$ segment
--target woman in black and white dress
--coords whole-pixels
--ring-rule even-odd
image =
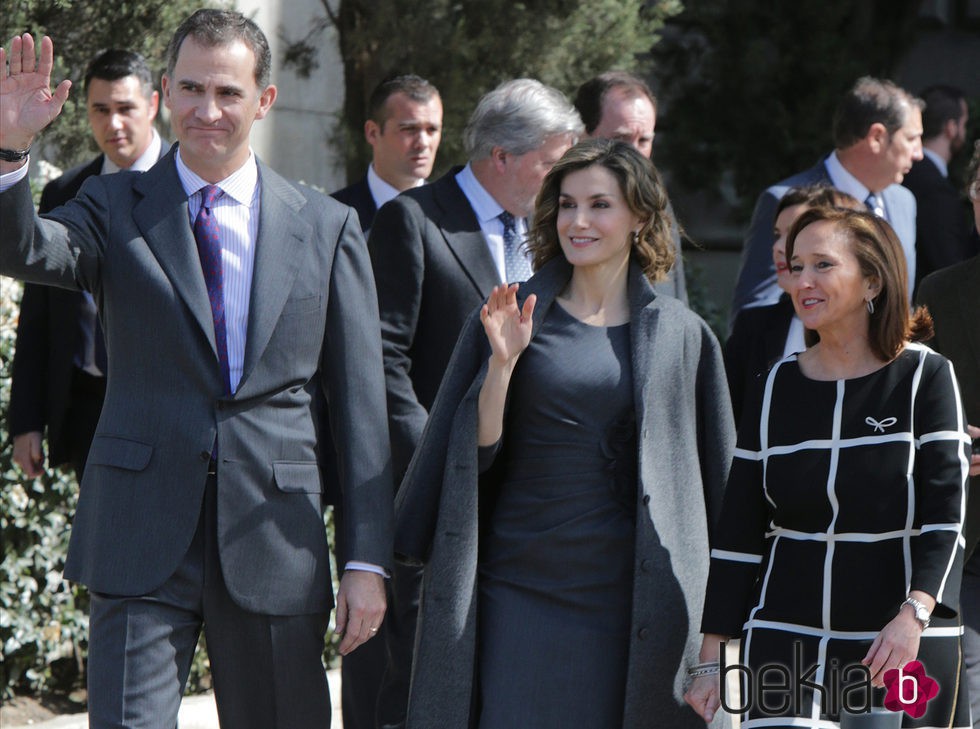
[[[962,526],[969,443],[955,376],[949,361],[914,341],[930,336],[931,321],[923,309],[909,315],[904,261],[898,241],[887,223],[865,212],[814,207],[795,222],[787,244],[794,307],[807,330],[809,349],[779,361],[746,406],[720,521],[712,545],[712,561],[703,620],[702,665],[686,699],[707,720],[718,710],[720,689],[715,666],[723,640],[741,635],[742,661],[757,682],[765,666],[784,666],[793,676],[825,686],[825,690],[768,694],[768,703],[749,695],[743,672],[742,727],[833,727],[838,722],[844,687],[865,682],[859,665],[867,666],[873,686],[882,686],[888,672],[917,659],[941,689],[920,718],[905,717],[905,727],[967,726],[968,708],[960,683],[958,595],[962,555]],[[861,706],[853,693],[851,707]]]

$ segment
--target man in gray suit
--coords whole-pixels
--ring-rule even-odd
[[[162,89],[179,145],[149,172],[91,177],[73,202],[41,218],[34,215],[26,172],[27,151],[38,132],[57,116],[69,92],[67,80],[51,92],[52,42],[43,38],[38,65],[31,35],[16,37],[0,60],[0,211],[4,224],[0,272],[26,280],[92,292],[105,330],[109,367],[105,402],[83,479],[64,574],[89,586],[92,596],[88,665],[90,726],[173,727],[200,630],[205,630],[221,724],[225,727],[302,729],[329,726],[331,710],[321,657],[332,598],[318,448],[313,402],[317,387],[326,389],[348,523],[348,556],[336,601],[340,651],[346,654],[377,633],[385,608],[383,577],[391,562],[391,485],[376,295],[359,225],[353,210],[283,178],[256,159],[249,146],[251,124],[267,115],[277,95],[269,80],[270,52],[265,37],[254,23],[235,11],[200,10],[182,23],[171,41]]]
[[[504,82],[480,100],[464,131],[464,142],[470,161],[465,167],[455,167],[437,181],[404,192],[378,210],[368,241],[379,296],[394,475],[400,481],[414,452],[458,336],[467,317],[501,281],[523,281],[531,274],[522,241],[544,176],[579,136],[583,128],[578,114],[561,92],[528,78]],[[421,574],[416,568],[399,566],[394,574],[392,607],[387,624],[388,664],[378,706],[379,727],[386,729],[404,725]]]
[[[588,137],[624,141],[648,158],[652,158],[656,119],[656,98],[646,82],[631,73],[613,70],[598,75],[582,84],[577,91],[574,101],[575,106],[582,118]],[[659,293],[666,293],[688,303],[680,236],[673,209],[668,201],[667,212],[671,220],[671,235],[675,248],[676,259],[667,279],[657,283],[654,288]]]
[[[910,294],[915,281],[916,205],[914,196],[899,184],[914,162],[922,158],[922,102],[891,82],[862,76],[842,98],[837,108],[833,124],[834,151],[810,169],[792,176],[766,189],[758,199],[743,248],[741,264],[730,314],[730,321],[743,307],[776,303],[781,292],[777,284],[771,251],[774,240],[772,232],[777,203],[788,189],[820,183],[828,184],[864,202],[874,212],[889,222],[901,241],[908,265]]]

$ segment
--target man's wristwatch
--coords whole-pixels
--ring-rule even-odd
[[[0,160],[11,162],[18,162],[27,158],[30,152],[31,147],[30,146],[26,149],[22,150],[12,150],[0,148]]]
[[[930,612],[923,603],[909,596],[902,604],[903,606],[907,604],[912,608],[914,616],[924,630],[930,625]]]

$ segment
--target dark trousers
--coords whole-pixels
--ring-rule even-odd
[[[127,727],[151,729],[172,729],[176,723],[178,709],[202,626],[205,634],[220,725],[225,729],[330,729],[331,707],[322,656],[328,614],[273,616],[246,612],[230,598],[222,574],[216,540],[216,477],[208,480],[200,522],[191,546],[176,572],[159,588],[144,596],[126,597],[92,593],[88,663],[89,722],[92,729]]]

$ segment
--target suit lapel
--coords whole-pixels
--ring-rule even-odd
[[[455,174],[458,170],[453,169],[433,185],[433,197],[440,210],[441,215],[439,220],[435,221],[440,229],[449,248],[481,297],[487,296],[495,285],[501,283],[498,271],[488,248],[487,243],[479,223],[468,200],[455,181]]]
[[[242,376],[239,386],[240,390],[267,346],[297,274],[301,260],[310,260],[307,256],[300,255],[300,246],[314,245],[311,226],[296,214],[307,202],[296,189],[264,164],[259,163],[260,215],[252,281]]]
[[[145,241],[193,317],[205,334],[217,358],[213,319],[204,278],[195,241],[190,226],[187,198],[176,172],[175,160],[171,156],[138,177],[134,184],[134,190],[143,197],[133,208],[133,218],[143,235]]]

